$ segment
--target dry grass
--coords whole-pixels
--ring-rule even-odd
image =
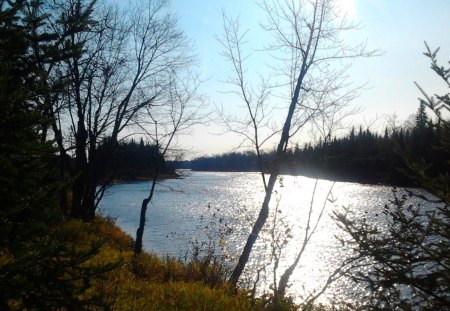
[[[103,244],[98,254],[85,264],[92,265],[116,262],[122,263],[118,268],[106,274],[104,279],[95,281],[86,295],[99,295],[105,298],[113,310],[255,310],[260,309],[247,298],[246,292],[241,291],[237,294],[232,293],[220,277],[216,276],[219,267],[205,267],[200,263],[190,263],[186,264],[174,259],[167,259],[163,260],[151,254],[144,253],[135,258],[132,249],[133,239],[126,234],[111,221],[101,218],[97,218],[91,224],[78,221],[71,221],[66,224],[66,228],[74,232],[73,241],[75,247],[81,249],[88,248],[94,241],[102,240]]]

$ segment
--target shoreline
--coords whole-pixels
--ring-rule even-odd
[[[114,178],[108,181],[106,180],[101,180],[98,185],[104,185],[111,184],[109,185],[118,184],[133,182],[152,181],[154,177],[152,176],[136,176],[138,177],[128,178]],[[176,179],[183,178],[183,176],[179,174],[175,173],[164,173],[158,175],[157,180]]]
[[[352,178],[347,178],[343,177],[337,178],[334,176],[323,174],[313,174],[293,172],[289,172],[281,171],[278,175],[299,176],[310,178],[320,179],[338,182],[343,182],[356,183],[366,185],[391,186],[389,187],[414,187],[418,186],[412,183],[386,181],[367,178],[368,179]],[[207,170],[189,169],[193,172],[212,172],[249,173],[260,173],[260,171],[256,170]],[[264,174],[269,174],[268,172]]]

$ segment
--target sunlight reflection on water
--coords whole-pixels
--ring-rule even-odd
[[[314,227],[325,201],[325,210],[314,234],[309,242],[291,279],[290,293],[298,297],[304,297],[317,291],[325,284],[329,275],[349,254],[349,250],[334,237],[343,235],[330,215],[333,210],[340,210],[344,207],[350,208],[357,218],[364,217],[376,221],[384,206],[392,196],[391,187],[366,185],[319,180],[314,193],[315,180],[307,177],[283,176],[278,183],[271,204],[271,215],[266,224],[266,228],[257,241],[250,263],[251,267],[269,260],[271,251],[270,247],[273,237],[283,233],[289,227],[291,236],[283,251],[278,271],[278,277],[293,260],[301,248],[305,232],[310,204],[314,202],[311,215],[310,230]],[[182,259],[189,253],[190,241],[206,241],[214,229],[206,229],[209,220],[213,219],[216,226],[233,226],[233,233],[226,237],[229,254],[236,256],[242,248],[253,223],[257,216],[263,199],[264,193],[260,173],[236,173],[194,172],[186,178],[164,180],[157,186],[154,198],[149,206],[145,231],[143,240],[145,249],[163,256],[167,254]],[[139,220],[141,202],[148,194],[149,185],[146,181],[113,185],[107,192],[100,205],[101,212],[116,219],[116,223],[134,237]],[[364,291],[342,279],[331,285],[320,300],[325,301],[333,297],[330,293],[349,299],[352,291]],[[268,268],[262,281],[266,290],[273,280],[273,269]],[[270,228],[274,226],[274,212],[278,201],[278,207],[276,233],[270,234]],[[331,202],[326,200],[330,187],[334,187],[329,197]],[[250,278],[254,278],[255,274],[253,269],[249,269]]]

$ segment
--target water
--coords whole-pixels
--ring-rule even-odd
[[[291,264],[302,247],[307,227],[311,234],[312,228],[317,227],[307,244],[291,280],[289,291],[300,301],[318,292],[325,284],[331,274],[351,252],[335,238],[344,235],[331,216],[333,211],[341,211],[348,207],[358,219],[365,217],[375,221],[381,221],[379,216],[385,204],[393,195],[390,187],[368,185],[320,180],[296,176],[282,176],[277,183],[276,190],[272,198],[271,214],[262,233],[255,246],[244,280],[251,284],[255,276],[255,267],[268,266],[263,271],[258,293],[268,290],[273,280],[273,250],[280,260],[276,278],[280,276],[287,266]],[[258,214],[264,195],[260,173],[241,173],[193,172],[184,178],[163,180],[157,185],[153,200],[149,205],[143,243],[146,250],[162,256],[168,255],[179,258],[189,258],[193,244],[197,241],[199,246],[204,246],[213,240],[218,253],[224,248],[231,261],[237,257]],[[141,202],[149,194],[150,182],[134,182],[114,185],[108,189],[100,205],[100,211],[104,214],[115,218],[118,225],[134,237],[138,226]],[[351,299],[351,293],[365,290],[342,278],[330,286],[321,297],[321,301],[332,299],[334,294],[339,298]]]

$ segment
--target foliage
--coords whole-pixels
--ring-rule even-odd
[[[211,286],[218,284],[224,284],[229,275],[230,271],[229,263],[231,258],[227,246],[229,236],[233,233],[233,229],[229,224],[223,212],[218,208],[212,208],[208,203],[208,211],[206,215],[201,215],[198,229],[203,231],[205,237],[199,237],[188,242],[190,249],[190,254],[186,254],[185,261],[189,261],[198,267],[204,281]]]
[[[104,261],[93,264],[89,263],[98,252],[101,245],[99,241],[80,248],[71,247],[72,237],[73,232],[62,229],[58,229],[34,242],[20,254],[14,254],[0,266],[1,286],[1,295],[0,299],[6,309],[35,309],[56,310],[61,308],[76,309],[87,309],[93,306],[107,307],[106,303],[101,296],[97,296],[96,292],[89,293],[92,283],[99,279],[103,278],[105,273],[117,267],[117,262]]]
[[[50,121],[41,110],[36,107],[34,99],[43,96],[45,89],[41,82],[41,71],[29,45],[32,40],[43,48],[44,53],[40,57],[50,60],[57,55],[62,58],[64,53],[50,49],[52,35],[43,33],[38,36],[29,31],[44,18],[39,15],[33,15],[42,3],[38,1],[1,1],[0,6],[0,116],[0,169],[1,175],[0,200],[2,204],[0,211],[0,306],[1,310],[30,309],[53,310],[62,308],[73,309],[82,309],[88,306],[105,306],[103,299],[87,293],[93,282],[115,266],[111,263],[88,265],[89,260],[98,252],[100,245],[98,241],[90,243],[83,248],[75,248],[69,243],[72,239],[73,231],[62,226],[63,220],[60,202],[67,198],[59,196],[62,184],[59,179],[55,164],[57,160],[51,142],[42,141],[40,129]]]
[[[1,116],[0,131],[0,155],[1,187],[0,192],[2,207],[0,214],[1,238],[0,242],[2,247],[13,247],[22,243],[27,237],[32,236],[38,231],[40,226],[44,226],[49,212],[57,212],[54,201],[56,193],[51,185],[54,181],[52,173],[49,169],[53,150],[49,144],[40,143],[35,129],[44,119],[30,102],[30,98],[35,95],[37,88],[37,69],[27,51],[27,37],[17,12],[24,8],[20,2],[10,6],[2,5],[0,14],[0,21],[2,37],[0,43],[0,112]]]
[[[353,280],[365,282],[372,293],[370,297],[370,304],[378,308],[391,309],[402,306],[432,310],[441,309],[450,305],[449,287],[450,281],[450,263],[448,255],[448,250],[450,246],[449,221],[450,217],[448,206],[430,201],[419,203],[410,202],[414,193],[400,194],[394,191],[394,199],[385,207],[386,227],[382,224],[376,225],[365,219],[358,221],[339,216],[343,227],[350,235],[357,247],[358,256],[374,264],[374,270],[366,274],[362,272],[355,272]],[[426,207],[431,203],[433,208]]]
[[[446,152],[438,147],[443,144],[442,125],[438,123],[434,124],[429,118],[424,125],[416,124],[412,129],[395,129],[390,131],[386,128],[383,135],[360,129],[356,134],[353,128],[348,135],[340,138],[336,138],[326,143],[321,142],[315,146],[307,145],[302,149],[297,148],[288,155],[285,160],[287,171],[292,171],[316,177],[338,180],[399,185],[416,185],[417,183],[413,177],[404,173],[409,170],[408,162],[426,161],[429,165],[426,169],[429,176],[436,177],[439,172],[449,172]]]
[[[258,171],[257,156],[254,152],[246,152],[244,153],[234,152],[213,156],[204,156],[193,159],[194,160],[175,162],[173,165],[177,168],[186,169],[190,169],[198,171]]]
[[[132,247],[134,241],[109,220],[96,217],[91,223],[74,220],[67,222],[57,230],[59,235],[64,230],[66,240],[54,246],[54,236],[45,241],[48,246],[36,250],[42,257],[25,258],[12,266],[15,270],[8,269],[12,258],[3,253],[0,257],[2,282],[0,283],[1,299],[8,295],[8,304],[10,309],[32,308],[47,310],[53,310],[63,307],[77,309],[141,310],[261,310],[263,305],[260,301],[252,302],[244,290],[234,294],[222,279],[216,279],[216,283],[211,283],[212,278],[205,274],[204,263],[194,261],[186,263],[172,258],[161,259],[151,254],[145,253],[135,256]],[[207,268],[209,275],[217,275],[218,266],[210,265]],[[67,295],[78,294],[79,300],[67,303]],[[26,270],[33,272],[27,279],[17,278]],[[52,279],[53,274],[62,273],[63,278]],[[16,284],[22,285],[30,291],[25,291]],[[66,251],[70,256],[60,257]],[[5,304],[1,308],[8,310]],[[95,245],[95,250],[90,245]],[[45,255],[50,251],[50,256]]]
[[[439,137],[439,144],[426,147],[439,149],[445,160],[437,172],[430,171],[427,159],[417,160],[417,155],[412,154],[406,159],[409,166],[409,174],[424,188],[435,195],[425,194],[417,190],[394,191],[394,198],[384,208],[385,223],[377,224],[368,220],[354,219],[350,216],[340,214],[336,215],[341,225],[351,238],[348,242],[354,248],[359,265],[369,265],[373,269],[367,274],[357,271],[352,274],[356,281],[365,283],[371,294],[366,301],[366,307],[378,309],[395,309],[450,310],[450,259],[448,251],[450,246],[449,173],[450,146],[447,141],[450,136],[449,120],[444,115],[445,110],[450,111],[449,95],[430,97],[419,87],[426,99],[422,100],[418,116],[423,115],[424,104],[436,114],[439,122],[433,126]],[[432,68],[445,82],[449,86],[450,70],[438,65],[436,57],[438,50],[432,52],[426,44],[427,51],[425,55],[432,61]]]

